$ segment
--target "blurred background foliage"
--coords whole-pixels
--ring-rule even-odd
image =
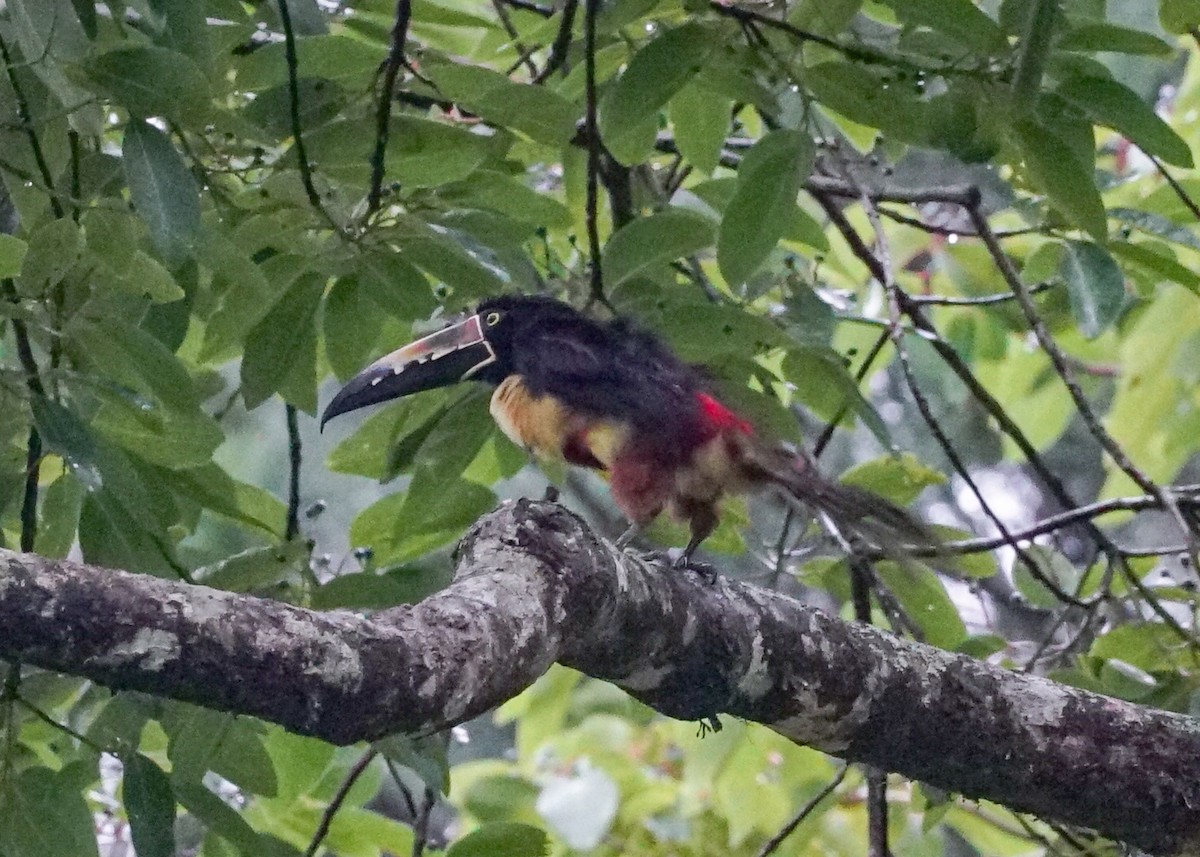
[[[1084,512],[1023,548],[973,549],[954,568],[877,568],[875,620],[933,644],[1170,710],[1197,711],[1196,577],[1188,552],[1192,519],[1189,482],[1200,437],[1200,274],[1192,148],[1200,125],[1197,0],[779,0],[742,7],[701,0],[286,0],[6,0],[0,4],[0,174],[4,188],[0,250],[0,533],[6,546],[332,609],[371,610],[417,600],[450,582],[450,547],[472,521],[505,497],[541,494],[548,483],[609,536],[622,528],[599,477],[530,464],[490,423],[486,391],[465,388],[425,394],[318,433],[314,417],[333,384],[484,296],[505,291],[554,293],[598,313],[629,313],[714,373],[728,399],[782,438],[821,447],[823,469],[915,506],[955,539],[1012,535],[1053,514],[1112,500],[1101,532]],[[0,705],[0,856],[333,854],[598,855],[865,854],[868,776],[755,726],[729,721],[718,735],[657,716],[612,687],[559,668],[495,714],[438,737],[340,749],[262,723],[8,664]],[[891,849],[896,855],[1077,853],[1114,850],[1081,833],[893,778],[886,783]],[[767,498],[732,504],[708,548],[724,571],[853,616],[846,565],[809,523]],[[997,238],[980,242],[961,189],[973,185]],[[682,533],[664,522],[652,540],[679,545]],[[1030,294],[1024,311],[1013,298],[1014,273]],[[1137,515],[1168,497],[1176,512]]]

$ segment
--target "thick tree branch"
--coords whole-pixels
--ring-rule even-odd
[[[667,715],[694,720],[721,712],[762,723],[797,742],[968,795],[1099,831],[1157,853],[1179,853],[1200,847],[1200,727],[1190,718],[1085,692],[905,640],[866,625],[849,624],[771,591],[725,579],[709,585],[690,573],[673,572],[627,557],[595,537],[578,518],[551,504],[520,501],[481,519],[459,548],[457,582],[426,601],[364,618],[347,612],[315,613],[290,605],[66,562],[0,552],[0,656],[88,677],[116,688],[135,689],[265,718],[297,731],[344,743],[400,731],[427,732],[472,718],[522,690],[556,660],[616,684]]]

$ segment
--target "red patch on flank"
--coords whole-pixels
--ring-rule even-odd
[[[699,393],[697,397],[708,424],[720,432],[735,431],[748,435],[753,434],[753,428],[749,422],[739,417],[727,407],[714,397],[706,393]]]
[[[569,463],[579,466],[600,470],[604,469],[604,465],[595,456],[587,444],[586,430],[571,434],[567,438],[562,451],[563,456]]]

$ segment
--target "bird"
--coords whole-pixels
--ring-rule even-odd
[[[616,543],[623,548],[664,511],[689,525],[690,539],[673,564],[688,567],[696,550],[717,527],[722,498],[768,488],[812,510],[844,545],[863,540],[891,555],[904,554],[906,545],[923,546],[936,542],[928,527],[905,510],[871,491],[833,481],[819,472],[810,456],[773,438],[721,401],[708,372],[679,358],[661,338],[628,318],[595,319],[565,302],[548,296],[501,295],[483,300],[472,313],[371,363],[337,392],[322,414],[321,428],[333,417],[371,405],[464,381],[491,384],[490,413],[505,436],[533,455],[607,473],[613,500],[631,525]]]

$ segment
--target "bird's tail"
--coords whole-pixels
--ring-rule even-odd
[[[766,447],[754,443],[742,458],[750,469],[752,478],[776,486],[788,497],[805,505],[820,518],[838,540],[853,546],[865,542],[890,557],[903,560],[911,558],[914,552],[938,548],[940,540],[930,527],[906,510],[872,491],[831,481],[820,473],[813,462],[805,454],[781,447]]]

